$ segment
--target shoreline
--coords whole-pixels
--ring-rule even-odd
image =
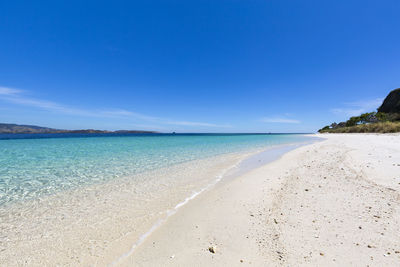
[[[397,175],[400,170],[400,139],[398,135],[352,135],[317,135],[327,140],[301,147],[285,154],[279,159],[255,169],[225,183],[221,183],[191,201],[148,237],[132,255],[123,261],[117,266],[196,266],[291,265],[353,265],[381,263],[385,265],[394,265],[400,258],[400,244],[399,231],[395,228],[400,222],[400,179]],[[215,247],[215,253],[208,252],[209,247]],[[376,209],[376,214],[369,214]]]
[[[108,265],[110,266],[115,266],[121,263],[127,258],[129,258],[140,245],[145,242],[148,237],[165,223],[166,223],[168,219],[179,211],[181,207],[185,206],[191,201],[195,199],[202,194],[210,190],[224,180],[224,181],[234,179],[261,166],[277,160],[286,153],[300,147],[316,142],[321,140],[315,139],[304,142],[276,145],[272,146],[260,151],[253,152],[241,159],[235,164],[221,171],[221,174],[217,175],[215,179],[199,190],[193,193],[180,202],[172,209],[166,211],[166,217],[158,220],[152,225],[148,231],[142,234],[136,242],[132,244],[130,250],[124,253]]]
[[[152,227],[153,223],[164,219],[168,210],[174,207],[176,203],[180,203],[183,193],[197,188],[209,180],[209,175],[213,177],[226,167],[230,166],[248,153],[229,153],[208,158],[185,162],[156,170],[138,174],[134,181],[125,178],[74,190],[70,190],[24,202],[18,202],[0,208],[1,221],[0,226],[3,235],[0,239],[0,261],[9,266],[28,265],[55,265],[59,264],[88,265],[107,265],[112,262],[145,233]],[[149,181],[148,177],[160,177],[149,184],[143,184],[142,181]],[[167,190],[166,185],[175,189],[174,191]],[[188,175],[193,177],[192,181],[186,179]],[[155,190],[149,193],[148,186]]]
[[[185,207],[187,203],[213,188],[224,177],[234,177],[236,169],[225,176],[220,171],[234,168],[243,160],[263,151],[280,150],[286,147],[302,145],[301,142],[273,146],[262,149],[224,154],[187,162],[152,171],[138,177],[139,181],[147,181],[146,174],[160,179],[154,180],[157,184],[148,184],[158,192],[147,192],[147,187],[137,188],[137,181],[133,183],[126,179],[122,179],[84,188],[80,190],[70,190],[23,203],[17,203],[0,209],[1,217],[5,219],[0,224],[3,235],[0,241],[0,261],[11,266],[16,265],[46,265],[63,264],[86,265],[108,265],[115,262],[126,253],[130,254],[143,240],[180,209]],[[174,187],[174,192],[170,191],[170,187]]]

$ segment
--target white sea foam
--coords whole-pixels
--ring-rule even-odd
[[[215,180],[208,184],[200,190],[195,192],[191,195],[183,200],[183,201],[178,203],[172,210],[165,211],[166,217],[157,221],[154,225],[152,225],[150,229],[142,235],[139,238],[132,246],[130,250],[120,256],[108,266],[114,266],[121,262],[125,259],[133,254],[136,248],[142,244],[146,239],[148,237],[164,223],[168,220],[169,217],[173,215],[182,207],[205,191],[210,189],[222,180],[222,179],[227,172],[234,168],[237,168],[240,163],[243,159],[240,162],[235,164],[227,169],[223,170],[221,174],[217,175]]]
[[[269,148],[265,150],[254,152],[243,158],[235,164],[223,170],[214,180],[198,191],[195,192],[185,199],[177,204],[174,208],[165,212],[166,216],[163,218],[158,220],[149,230],[139,237],[137,241],[131,246],[130,250],[120,256],[111,263],[110,266],[114,266],[120,263],[125,259],[133,254],[136,248],[139,246],[155,231],[182,207],[198,196],[202,193],[210,189],[220,182],[230,170],[241,167],[239,171],[236,172],[236,175],[242,174],[244,172],[248,171],[266,163],[276,159],[281,155],[293,149],[298,147],[309,143],[316,140],[310,140],[306,142],[294,143],[274,146]]]

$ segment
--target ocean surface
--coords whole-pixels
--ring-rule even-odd
[[[24,134],[20,135],[0,135],[0,205],[43,196],[64,190],[102,182],[123,177],[135,177],[135,174],[189,161],[227,153],[237,152],[290,143],[305,141],[307,138],[302,135],[286,134],[167,134],[108,135],[104,135],[48,134]]]
[[[132,253],[141,242],[180,208],[201,193],[220,182],[241,174],[276,158],[294,147],[315,141],[312,137],[298,134],[106,134],[91,135],[71,134],[29,135],[0,135],[0,260],[5,266],[20,265],[59,265],[80,266],[107,265],[119,262]]]

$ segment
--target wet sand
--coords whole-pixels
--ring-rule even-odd
[[[155,231],[129,256],[120,261],[117,265],[127,266],[318,266],[397,266],[400,262],[400,148],[400,135],[343,134],[341,135],[319,135],[327,140],[299,148],[284,155],[278,160],[255,169],[236,178],[223,182],[189,202]]]

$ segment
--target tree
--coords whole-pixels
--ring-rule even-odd
[[[328,126],[326,126],[321,129],[317,131],[320,132],[321,132],[329,130],[331,128]]]
[[[354,116],[352,117],[348,120],[346,122],[346,126],[349,127],[357,125],[361,120],[360,116]]]

